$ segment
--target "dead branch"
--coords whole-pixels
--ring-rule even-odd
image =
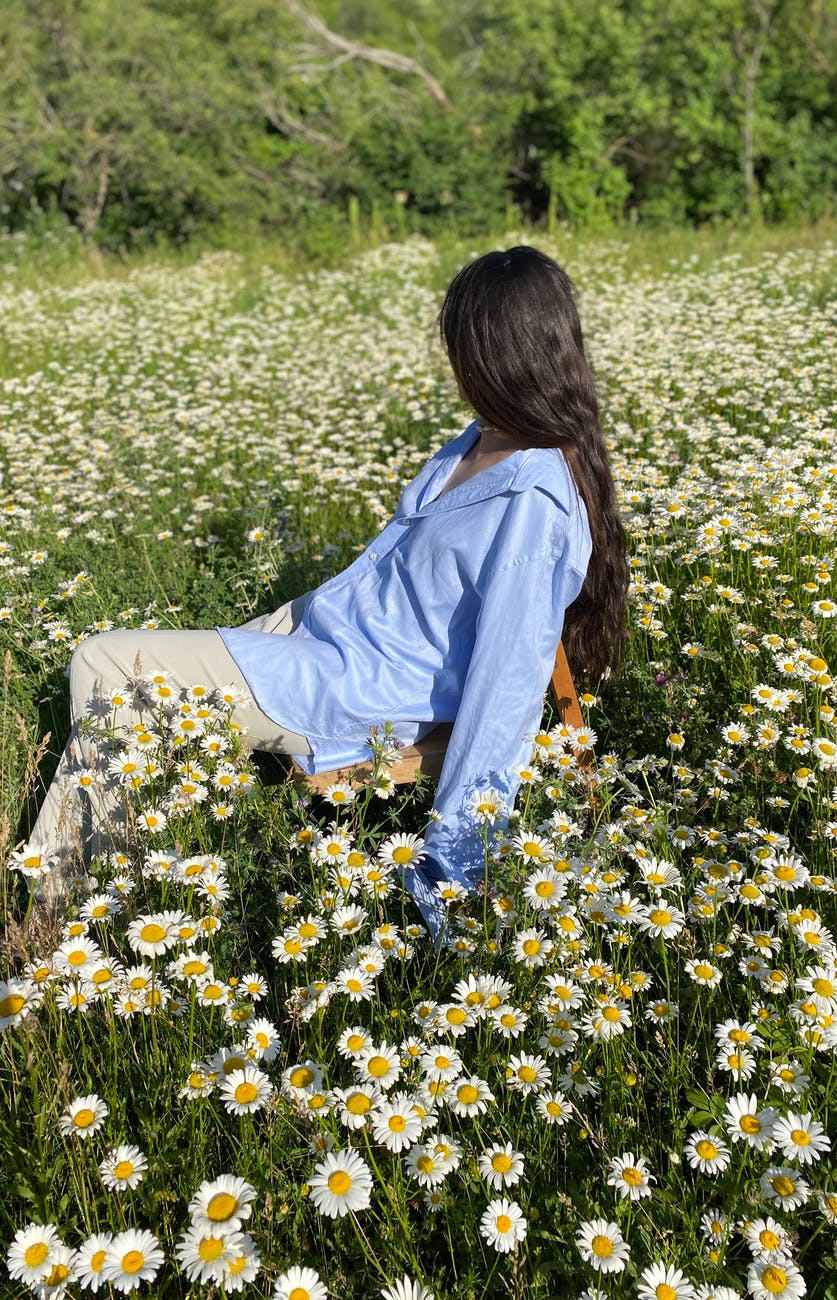
[[[450,109],[450,103],[440,83],[425,68],[409,57],[387,49],[370,46],[346,38],[328,28],[322,21],[302,7],[296,0],[281,0],[285,7],[296,19],[328,46],[339,51],[347,58],[371,62],[386,69],[421,78],[432,97],[443,109]]]

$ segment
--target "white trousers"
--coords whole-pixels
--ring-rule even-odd
[[[74,779],[83,768],[97,771],[108,758],[97,753],[96,741],[81,724],[86,715],[115,721],[118,727],[142,721],[152,729],[158,709],[137,693],[131,695],[131,703],[114,709],[110,694],[138,676],[165,671],[175,691],[201,683],[207,687],[235,686],[244,702],[233,709],[232,721],[246,730],[245,742],[252,748],[282,754],[310,754],[307,738],[280,726],[261,711],[221,636],[214,630],[137,630],[117,629],[88,638],[74,652],[70,666],[70,736],[28,841],[29,851],[54,858],[57,866],[45,883],[44,894],[48,898],[64,892],[75,861],[82,870],[95,854],[122,847],[120,787],[104,782],[80,790]],[[254,630],[282,634],[290,633],[300,618],[303,597],[244,625]]]

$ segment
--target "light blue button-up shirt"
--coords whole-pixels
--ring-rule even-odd
[[[511,807],[520,781],[514,769],[530,760],[532,733],[537,730],[566,610],[581,590],[591,548],[587,515],[561,451],[549,448],[521,449],[438,497],[451,474],[481,433],[478,420],[441,449],[405,488],[394,515],[366,550],[346,569],[309,594],[299,626],[287,637],[242,629],[218,629],[263,712],[286,728],[307,737],[312,753],[297,759],[311,773],[360,761],[370,756],[366,742],[371,727],[391,721],[400,740],[410,745],[438,723],[455,722],[433,804],[440,820],[429,827],[425,846],[446,877],[470,886],[485,871],[485,845],[468,806],[474,790],[493,785]]]

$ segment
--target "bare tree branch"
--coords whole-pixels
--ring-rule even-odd
[[[432,97],[442,109],[450,109],[450,103],[439,81],[415,60],[391,50],[366,45],[357,41],[350,40],[329,29],[322,21],[302,7],[296,0],[281,0],[285,7],[292,15],[327,46],[340,51],[347,58],[370,62],[387,69],[420,78],[424,83]]]

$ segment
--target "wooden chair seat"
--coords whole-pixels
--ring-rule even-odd
[[[438,725],[418,742],[401,750],[397,764],[387,769],[387,775],[396,785],[414,782],[420,773],[436,780],[440,776],[453,723],[444,723]],[[550,686],[561,721],[575,728],[582,728],[585,724],[563,645],[558,645]],[[291,766],[294,779],[315,793],[322,794],[330,786],[338,782],[345,782],[354,786],[364,784],[373,773],[373,762],[365,761],[341,768],[309,775],[292,759]],[[590,751],[579,751],[580,760],[588,755]]]

